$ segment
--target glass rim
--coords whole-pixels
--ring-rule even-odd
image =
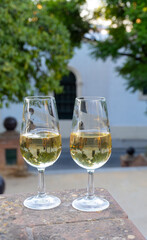
[[[47,100],[51,99],[55,100],[56,99],[52,96],[28,96],[24,98],[24,101],[33,100]]]
[[[93,96],[79,96],[81,97],[76,97],[76,100],[81,101],[89,100],[90,101],[106,101],[106,98],[105,97]]]

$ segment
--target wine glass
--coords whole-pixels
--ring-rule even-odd
[[[94,170],[104,165],[108,160],[111,154],[111,137],[108,118],[107,108],[106,101],[104,97],[80,97],[75,99],[75,103],[72,124],[72,129],[70,137],[70,150],[71,156],[76,163],[81,167],[86,169],[88,173],[88,180],[87,195],[83,197],[77,199],[73,201],[72,206],[77,209],[82,211],[91,212],[103,210],[109,206],[109,202],[106,200],[98,197],[94,195],[94,187],[93,178]]]
[[[54,164],[59,157],[61,152],[61,136],[59,130],[59,124],[57,111],[56,104],[54,97],[46,96],[32,96],[24,98],[24,102],[23,111],[23,116],[20,137],[20,149],[23,157],[26,162],[30,165],[37,168],[39,173],[39,181],[38,196],[32,196],[28,198],[24,201],[24,205],[29,208],[38,210],[45,209],[50,209],[56,207],[61,203],[60,199],[56,197],[51,195],[47,195],[45,192],[44,178],[44,174],[45,168],[50,166]]]

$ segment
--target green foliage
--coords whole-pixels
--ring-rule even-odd
[[[123,65],[117,68],[117,70],[123,77],[127,79],[127,89],[131,88],[133,92],[137,90],[142,90],[147,87],[147,25],[147,1],[143,1],[137,0],[133,1],[111,0],[106,0],[105,6],[99,9],[95,13],[95,18],[103,17],[108,20],[111,20],[111,23],[108,29],[109,35],[107,39],[103,41],[98,41],[93,44],[92,54],[96,59],[101,57],[104,61],[109,55],[114,60],[115,60],[122,56],[126,56]]]
[[[31,78],[34,78],[35,86],[39,91],[39,92],[47,95],[51,91],[57,92],[61,91],[60,83],[61,77],[67,73],[67,65],[69,60],[73,55],[73,46],[79,45],[84,33],[87,29],[87,23],[80,18],[80,5],[84,3],[84,1],[77,0],[72,2],[56,0],[57,1],[43,1],[37,2],[29,0],[22,1],[18,0],[13,1],[9,0],[0,0],[0,49],[1,47],[0,56],[0,105],[10,102],[19,102],[23,100],[24,96],[33,94],[31,83]],[[42,58],[44,57],[47,69],[42,69]],[[69,8],[72,4],[72,9]],[[75,36],[77,33],[77,40]]]
[[[83,38],[85,33],[89,31],[90,25],[89,23],[80,16],[81,9],[81,5],[85,3],[87,1],[83,0],[74,0],[69,1],[63,0],[51,0],[46,2],[47,10],[49,15],[51,14],[53,15],[64,24],[70,33],[70,38],[72,46],[73,47],[79,47],[81,42]]]

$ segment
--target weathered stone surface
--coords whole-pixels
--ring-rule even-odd
[[[144,240],[144,236],[143,238],[134,228],[133,224],[127,219],[104,219],[106,220],[90,221],[84,222],[76,223],[66,224],[54,225],[50,227],[51,226],[36,227],[32,228],[30,232],[32,231],[32,234],[36,240],[45,240],[49,239],[64,240],[70,239],[71,240],[80,240],[82,239],[87,240],[91,239],[96,240],[127,240],[131,239],[138,240]]]
[[[130,239],[143,240],[144,238],[127,218],[126,214],[120,207],[117,203],[107,191],[103,189],[96,189],[96,193],[98,196],[106,198],[110,203],[110,207],[104,211],[92,213],[87,213],[78,211],[72,208],[71,204],[73,200],[79,196],[84,195],[85,191],[84,189],[77,191],[73,190],[69,191],[57,192],[55,193],[51,192],[51,194],[59,197],[62,201],[60,206],[56,208],[49,210],[43,210],[39,211],[33,210],[28,209],[23,206],[23,202],[26,197],[30,196],[30,194],[24,195],[6,195],[8,196],[2,195],[0,198],[0,239],[3,240],[15,239],[28,240],[38,240],[53,239],[57,240],[68,239],[86,239],[121,240]],[[132,238],[128,238],[128,236],[133,236]]]

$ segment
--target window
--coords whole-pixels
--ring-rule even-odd
[[[16,165],[17,163],[17,159],[16,161],[17,157],[17,150],[15,149],[6,149],[5,152],[6,160],[6,164],[9,165]]]
[[[142,93],[144,94],[142,95],[147,95],[147,87],[145,88],[144,88]]]
[[[74,104],[76,96],[76,78],[75,76],[71,71],[68,76],[64,76],[62,80],[61,81],[61,86],[63,86],[63,92],[60,94],[55,94],[56,102],[58,111],[59,119],[72,119]]]
[[[142,90],[144,91],[140,91],[139,94],[139,99],[142,100],[146,100],[147,102],[147,87]]]

